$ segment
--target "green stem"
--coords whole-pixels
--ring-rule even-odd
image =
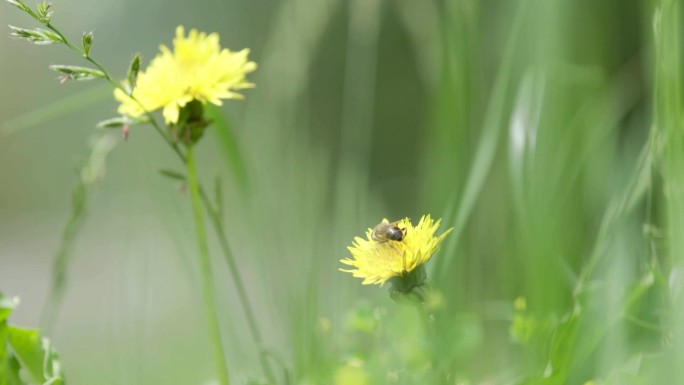
[[[191,199],[197,239],[200,262],[200,271],[204,304],[207,317],[208,327],[211,340],[213,347],[217,378],[221,385],[229,385],[228,371],[219,328],[215,297],[214,296],[214,288],[211,264],[202,210],[202,199],[196,173],[196,169],[192,145],[187,147],[186,165],[188,176],[188,185]]]
[[[97,61],[84,51],[76,46],[58,29],[49,23],[48,22],[45,26],[60,36],[60,37],[66,46],[99,69],[104,74],[104,78],[115,88],[121,90],[140,106],[144,112],[145,115],[156,130],[180,158],[185,164],[185,156],[180,149],[178,145],[171,140],[168,135],[166,135],[153,116],[137,98],[130,93],[119,83],[113,80],[105,68]],[[33,17],[37,19],[37,15]]]
[[[242,307],[253,339],[258,347],[260,360],[265,376],[272,381],[274,377],[266,360],[267,355],[254,313],[247,297],[245,287],[225,234],[219,213],[214,210],[210,201],[204,193],[200,184],[195,181],[202,196],[202,202],[208,212],[221,246]],[[100,63],[68,40],[64,34],[48,22],[45,26],[59,35],[66,46],[102,71],[107,81],[114,87],[128,93],[118,82],[114,81],[107,71]],[[180,148],[164,131],[150,112],[133,95],[129,95],[145,112],[146,116],[157,132],[173,150],[184,164],[189,165],[190,147],[187,154],[183,153]],[[31,14],[34,18],[38,19],[36,15]]]
[[[270,380],[274,382],[275,378],[267,361],[267,354],[263,344],[263,340],[255,317],[246,293],[245,287],[235,260],[226,237],[219,211],[214,209],[207,195],[201,190],[202,199],[208,211],[210,220],[213,225],[221,247],[239,298],[242,307],[245,314],[251,335],[259,351],[260,362],[265,375]]]

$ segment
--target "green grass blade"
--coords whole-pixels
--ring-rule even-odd
[[[442,267],[450,258],[454,258],[456,246],[484,184],[495,157],[506,115],[506,104],[514,73],[514,61],[516,48],[527,9],[528,1],[523,0],[518,6],[513,22],[503,57],[487,109],[481,135],[472,165],[458,206],[453,206],[457,211],[447,214],[444,223],[450,223],[454,229],[454,236],[449,237],[443,251],[443,258],[438,258],[433,270],[445,275],[447,270]]]
[[[6,122],[2,126],[0,130],[0,135],[9,135],[34,126],[50,121],[68,114],[84,110],[87,107],[112,98],[111,89],[111,85],[107,84],[103,84],[98,86],[93,87],[77,92],[45,106],[35,109]]]
[[[218,143],[223,153],[227,160],[228,167],[230,168],[237,183],[243,193],[247,192],[249,188],[248,174],[244,156],[233,128],[218,107],[208,104],[205,109],[206,116],[213,121],[212,130],[218,138]]]

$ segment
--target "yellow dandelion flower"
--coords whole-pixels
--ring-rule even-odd
[[[356,236],[352,246],[348,248],[353,257],[339,260],[344,264],[354,267],[356,269],[340,269],[341,271],[352,273],[353,277],[363,278],[363,284],[382,284],[395,277],[404,277],[426,263],[438,249],[441,242],[452,229],[446,231],[439,236],[435,236],[435,232],[440,225],[441,220],[434,221],[429,214],[422,217],[415,227],[407,217],[393,224],[406,233],[401,241],[392,240],[381,242],[373,240],[372,229],[368,229],[366,233],[367,240]],[[389,223],[385,218],[382,223]]]
[[[173,44],[173,52],[164,45],[159,46],[161,53],[154,58],[146,70],[140,72],[132,95],[140,104],[120,90],[115,90],[115,97],[121,104],[117,112],[132,117],[139,117],[147,111],[153,111],[163,108],[163,115],[167,124],[178,122],[180,109],[193,100],[203,103],[222,104],[221,99],[243,99],[242,95],[235,91],[255,86],[245,80],[246,75],[256,69],[256,63],[247,60],[249,49],[234,52],[219,46],[219,36],[215,33],[208,34],[192,29],[186,38],[183,26],[178,26]]]

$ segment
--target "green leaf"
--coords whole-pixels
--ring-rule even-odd
[[[3,313],[0,313],[0,385],[8,385],[8,377],[3,374],[9,372],[8,358],[7,349],[7,326],[5,320],[6,314],[3,319]],[[5,310],[4,308],[0,308],[0,311]],[[7,316],[9,313],[7,311]],[[2,296],[1,292],[0,296]]]
[[[42,345],[40,337],[40,331],[36,329],[27,329],[10,326],[8,329],[8,341],[13,353],[17,358],[23,369],[25,369],[35,383],[44,383],[43,360],[46,354],[42,349]]]
[[[129,124],[129,120],[127,118],[122,116],[123,117],[117,117],[104,120],[97,123],[96,126],[98,128],[119,128],[125,126],[123,125]]]
[[[77,66],[61,65],[51,65],[49,69],[56,71],[65,75],[69,78],[78,81],[91,80],[99,78],[104,78],[105,74],[99,70],[86,67]]]
[[[118,128],[122,127],[126,125],[135,125],[142,124],[150,122],[149,116],[142,116],[137,118],[133,118],[125,116],[121,116],[104,120],[97,123],[96,126],[98,128]]]
[[[245,192],[248,188],[248,176],[243,154],[240,149],[237,139],[234,134],[232,128],[224,117],[219,108],[209,104],[205,105],[205,113],[207,118],[211,120],[213,124],[214,132],[218,138],[218,142],[228,162],[228,166],[231,170],[239,187]]]
[[[136,53],[131,61],[129,66],[127,75],[128,85],[130,88],[130,93],[132,93],[132,90],[135,88],[140,67],[141,61],[140,54]]]
[[[15,6],[23,11],[28,12],[30,11],[30,8],[24,4],[21,0],[5,0],[9,3]]]
[[[12,311],[16,306],[19,300],[12,298],[7,297],[2,293],[0,292],[0,322],[4,322]]]
[[[220,178],[218,175],[215,177],[214,190],[215,210],[218,217],[220,221],[223,217],[223,204],[222,183]]]
[[[45,44],[62,43],[63,41],[61,37],[57,34],[55,32],[39,28],[31,29],[26,29],[10,25],[9,27],[12,31],[9,36],[25,39],[30,42],[41,45]]]
[[[21,385],[24,383],[19,380],[19,372],[20,366],[16,360],[8,351],[8,345],[9,329],[6,322],[9,315],[19,302],[16,298],[9,298],[0,292],[0,385]]]
[[[61,372],[61,366],[56,355],[52,350],[48,340],[40,337],[40,331],[36,329],[29,329],[10,326],[8,329],[9,333],[8,340],[11,351],[17,359],[21,367],[32,380],[34,382],[42,384],[63,384],[63,379]]]
[[[8,385],[26,385],[21,379],[19,374],[21,367],[15,356],[9,356],[7,360],[6,369],[7,376],[4,378],[0,378],[0,381],[6,380]],[[0,384],[4,385],[1,381],[0,383]]]
[[[177,180],[185,181],[186,179],[185,175],[179,172],[172,170],[164,169],[162,169],[158,172],[162,175],[172,179]]]
[[[82,111],[95,104],[103,100],[111,100],[111,85],[102,83],[82,91],[78,91],[72,95],[61,98],[47,105],[29,110],[24,114],[10,120],[5,121],[0,130],[0,135],[9,135],[30,127],[39,125],[67,115],[73,113]]]

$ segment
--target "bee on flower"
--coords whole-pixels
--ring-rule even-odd
[[[351,253],[351,258],[340,259],[340,263],[354,267],[352,269],[339,269],[344,272],[349,272],[355,277],[363,279],[363,284],[377,284],[382,285],[388,281],[392,282],[395,289],[401,291],[409,291],[423,283],[425,276],[423,266],[439,248],[442,241],[452,230],[451,228],[436,237],[435,234],[442,220],[433,220],[430,215],[424,215],[415,227],[408,218],[390,223],[386,218],[374,228],[366,230],[366,239],[357,236],[348,249]]]

